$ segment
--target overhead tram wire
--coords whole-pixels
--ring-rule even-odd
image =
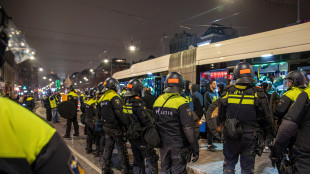
[[[201,12],[185,19],[178,21],[174,23],[171,24],[173,25],[177,25],[175,24],[183,23],[183,22],[191,20],[204,15],[214,11],[223,7],[229,5],[233,4],[233,1],[229,1],[229,2],[222,5],[220,5],[211,9]]]
[[[75,36],[82,37],[97,38],[109,40],[121,41],[121,39],[110,38],[102,36],[96,36],[90,35],[80,34],[74,33],[64,32],[51,30],[39,28],[33,27],[23,26],[21,25],[17,27],[21,28],[35,30],[43,31],[48,32],[62,34]]]

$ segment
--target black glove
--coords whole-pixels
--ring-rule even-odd
[[[264,145],[269,146],[273,144],[273,138],[272,134],[267,134],[265,142],[266,144]]]
[[[195,163],[197,160],[198,162],[199,157],[199,153],[195,153],[197,154],[193,154],[193,158],[192,162]]]
[[[270,146],[271,153],[270,153],[269,157],[272,163],[273,168],[274,167],[277,167],[278,168],[281,161],[282,160],[278,157],[277,156],[274,149],[274,146]]]

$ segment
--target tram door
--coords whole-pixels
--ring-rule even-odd
[[[163,76],[158,76],[156,77],[155,78],[155,96],[157,97],[162,94],[164,89],[164,85],[165,77]]]

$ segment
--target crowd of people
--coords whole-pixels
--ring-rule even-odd
[[[304,142],[297,142],[290,138],[298,138],[297,130],[308,111],[308,102],[307,98],[309,89],[306,85],[304,73],[297,71],[292,71],[286,76],[285,81],[288,90],[279,98],[277,93],[269,95],[268,90],[270,86],[265,86],[263,82],[261,87],[257,85],[251,67],[248,63],[242,62],[235,67],[234,74],[235,84],[230,86],[217,85],[216,80],[210,80],[208,90],[204,94],[200,93],[199,86],[183,79],[181,75],[175,72],[170,73],[166,78],[164,94],[156,98],[150,94],[150,90],[144,87],[140,80],[136,79],[130,80],[125,90],[118,94],[118,81],[113,78],[109,78],[90,90],[85,90],[84,94],[80,96],[82,114],[81,118],[86,127],[87,140],[86,153],[94,153],[97,157],[102,156],[102,173],[111,173],[111,158],[114,145],[116,145],[123,173],[128,173],[132,170],[129,165],[126,141],[130,142],[134,157],[133,173],[158,173],[158,160],[160,155],[161,165],[161,173],[186,173],[186,165],[193,156],[193,163],[199,159],[199,123],[203,116],[210,117],[210,109],[214,115],[213,109],[217,107],[216,113],[218,121],[222,126],[221,130],[214,130],[214,124],[207,122],[207,136],[208,150],[212,152],[216,151],[216,146],[213,142],[214,136],[224,142],[224,147],[223,151],[225,159],[223,173],[234,173],[240,155],[241,173],[254,173],[255,155],[261,155],[265,147],[271,150],[270,157],[273,165],[277,166],[280,174],[289,170],[300,173],[307,168],[308,163],[298,155],[307,157],[308,153],[304,151]],[[154,140],[157,131],[160,142],[159,146],[153,144],[146,135],[148,130],[154,131],[155,126]],[[304,96],[301,107],[303,112],[298,112],[298,116],[294,113],[292,105],[298,101],[298,96]],[[214,135],[214,131],[219,131],[221,136]],[[159,155],[155,150],[158,146],[160,150]],[[296,132],[290,132],[294,127]],[[94,142],[96,150],[92,148]],[[284,138],[283,135],[292,135]],[[294,117],[294,121],[288,117]],[[305,141],[301,137],[299,141]],[[295,143],[299,144],[297,149]],[[297,150],[299,154],[294,154]]]

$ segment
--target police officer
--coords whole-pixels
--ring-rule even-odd
[[[142,129],[143,129],[153,124],[153,120],[149,114],[146,109],[146,105],[141,97],[143,89],[144,88],[142,82],[137,79],[133,79],[129,81],[127,87],[127,91],[122,95],[125,99],[125,105],[123,106],[123,110],[124,116],[130,118],[131,122],[130,128],[133,128],[127,131],[127,137],[130,141],[133,154],[134,158],[133,166],[133,170],[134,174],[142,174],[146,173],[151,174],[158,174],[158,157],[153,147],[146,144],[142,136]],[[146,159],[146,167],[145,165],[144,159]]]
[[[288,163],[291,169],[296,173],[305,173],[309,170],[310,152],[309,130],[310,126],[310,114],[309,110],[310,102],[310,88],[308,87],[302,92],[297,96],[295,102],[291,104],[291,106],[285,116],[283,117],[282,122],[279,128],[275,142],[271,153],[271,157],[272,163],[278,167],[279,173],[285,173],[288,168],[286,168],[282,165],[285,160],[283,158],[287,152],[285,149],[289,148],[289,159]],[[305,77],[302,72],[301,75],[300,80],[305,79]],[[301,80],[301,84],[299,86],[302,88],[306,86],[304,82],[303,85]],[[284,161],[281,163],[282,159]]]
[[[194,121],[192,111],[187,100],[180,95],[180,94],[184,88],[184,83],[183,78],[178,72],[173,72],[168,74],[164,84],[165,88],[165,94],[161,95],[155,102],[153,108],[154,115],[159,133],[161,137],[162,147],[160,148],[161,166],[161,173],[165,174],[167,173],[180,174],[187,173],[186,168],[187,163],[190,159],[190,155],[192,152],[194,159],[191,161],[196,162],[199,157],[199,146],[197,138],[194,129]]]
[[[81,123],[84,124],[85,124],[85,119],[86,115],[85,110],[85,106],[88,99],[89,98],[85,97],[89,95],[89,92],[87,88],[85,88],[84,94],[83,92],[80,96],[80,100],[81,106],[80,104],[80,109],[82,113],[80,117]],[[84,135],[87,135],[87,129],[85,125],[84,130]]]
[[[124,139],[124,133],[123,129],[125,129],[129,122],[123,116],[122,112],[123,106],[123,102],[120,97],[117,93],[117,89],[118,81],[113,78],[109,78],[104,81],[104,88],[103,93],[101,97],[98,102],[99,106],[100,116],[102,121],[102,125],[104,132],[105,145],[103,155],[103,173],[112,173],[111,166],[111,161],[113,149],[116,143],[119,158],[121,162],[122,168],[122,173],[129,173],[129,162],[127,149],[125,140]]]
[[[35,106],[34,98],[32,96],[28,96],[26,100],[26,105],[27,109],[29,109],[30,111],[34,111],[33,110]]]
[[[0,173],[31,173],[35,174],[54,173],[70,174],[75,173],[85,173],[61,137],[56,131],[56,130],[36,115],[14,102],[8,99],[0,97],[0,130],[1,134],[0,139]],[[8,40],[8,33],[5,31],[9,22],[10,22],[2,7],[0,5],[0,69],[4,62],[4,54]]]
[[[272,149],[271,158],[273,165],[277,165],[280,174],[282,171],[283,173],[288,172],[288,169],[290,169],[292,173],[300,174],[304,173],[308,173],[310,169],[310,133],[309,135],[310,127],[310,89],[308,86],[297,98],[287,113],[284,117],[282,122],[279,128],[277,136],[274,143],[274,148]],[[288,145],[291,141],[291,139],[295,139],[296,136],[292,149],[292,154],[293,160],[289,159],[294,163],[290,166],[284,167],[281,164],[282,158],[284,158],[284,152]]]
[[[77,120],[77,116],[76,114],[73,118],[69,119],[67,119],[66,130],[66,134],[62,137],[66,138],[70,138],[70,134],[71,128],[72,123],[73,123],[75,132],[73,135],[74,136],[79,136],[79,126]],[[76,105],[76,109],[77,109],[78,103],[78,96],[72,85],[69,87],[70,91],[67,97],[69,102],[70,101],[72,102]]]
[[[274,116],[276,121],[276,130],[277,130],[281,123],[283,118],[300,93],[302,92],[305,87],[305,77],[303,73],[297,70],[289,72],[285,78],[286,82],[287,90],[281,97],[278,102],[275,108]]]
[[[235,173],[235,166],[238,160],[240,154],[241,173],[249,174],[254,173],[254,166],[256,153],[261,154],[263,147],[264,137],[262,137],[264,130],[264,134],[268,134],[269,139],[271,139],[272,127],[272,119],[268,104],[266,95],[262,89],[254,86],[255,82],[251,66],[247,62],[242,62],[237,64],[234,70],[234,80],[236,80],[236,85],[226,87],[220,98],[219,109],[219,117],[221,121],[225,121],[224,132],[224,140],[223,152],[225,158],[223,168],[224,174],[230,174]],[[257,145],[261,145],[258,149]]]
[[[85,111],[86,115],[85,124],[87,131],[87,146],[86,153],[88,154],[92,152],[93,152],[92,145],[92,144],[95,139],[95,143],[97,147],[95,156],[97,156],[98,157],[100,153],[99,152],[100,147],[99,146],[99,142],[100,138],[95,131],[95,122],[97,118],[97,109],[96,90],[94,89],[90,90],[90,91],[88,96],[86,96],[88,99],[85,104]]]

